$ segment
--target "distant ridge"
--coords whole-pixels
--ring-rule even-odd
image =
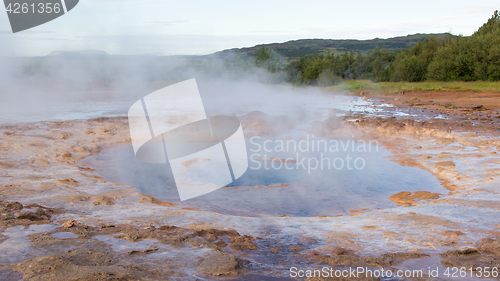
[[[215,53],[223,55],[233,53],[254,56],[261,50],[263,46],[274,49],[279,48],[279,53],[283,56],[289,59],[297,59],[304,55],[308,55],[328,52],[335,54],[341,54],[347,51],[352,51],[356,53],[360,51],[364,53],[375,49],[378,45],[380,48],[384,47],[388,50],[392,51],[400,49],[407,49],[419,42],[431,37],[435,37],[439,39],[444,39],[448,37],[456,37],[448,33],[441,33],[439,34],[417,34],[391,38],[385,39],[381,39],[377,38],[369,40],[364,40],[344,39],[340,40],[330,39],[301,39],[282,43],[262,44],[246,48],[237,48],[225,50]]]
[[[77,51],[54,51],[47,55],[50,56],[105,56],[110,55],[104,51],[100,50],[81,50]]]

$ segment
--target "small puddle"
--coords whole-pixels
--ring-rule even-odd
[[[179,206],[231,215],[258,217],[281,216],[306,217],[346,215],[354,215],[367,210],[388,208],[397,206],[389,197],[402,191],[427,191],[444,195],[448,192],[431,173],[415,167],[402,166],[389,160],[390,152],[376,143],[369,144],[352,140],[336,141],[340,151],[333,150],[330,144],[304,152],[298,148],[289,147],[284,149],[277,149],[275,145],[280,145],[279,139],[261,138],[247,141],[249,168],[245,174],[230,185],[200,197],[180,202],[170,166],[166,164],[151,164],[143,163],[136,159],[131,146],[120,146],[103,150],[98,156],[92,156],[81,161],[82,165],[95,169],[97,174],[107,180],[133,186],[141,193],[152,195],[160,200],[179,204]],[[209,165],[201,160],[197,165]]]
[[[23,275],[21,273],[8,269],[4,269],[6,270],[0,270],[0,280],[5,281],[16,281],[21,280],[23,279]]]
[[[134,251],[138,251],[150,249],[155,248],[165,248],[165,245],[160,245],[156,239],[148,239],[134,242],[130,242],[125,240],[106,235],[99,235],[97,236],[93,236],[93,238],[111,245],[113,251],[117,252]]]
[[[20,226],[22,225],[6,228],[1,234],[9,237],[0,244],[0,267],[10,264],[14,264],[23,260],[28,259],[28,257],[33,251],[30,240],[28,236],[33,234],[52,231],[54,229],[58,227],[55,225],[45,224],[47,225],[40,225]]]
[[[70,232],[58,232],[57,233],[53,233],[51,234],[54,238],[63,239],[67,239],[76,238],[79,236],[75,234]]]

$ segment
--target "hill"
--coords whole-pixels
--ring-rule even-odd
[[[417,34],[385,39],[376,38],[369,40],[345,40],[323,39],[305,39],[290,41],[283,43],[262,44],[247,48],[238,48],[225,50],[217,53],[221,55],[233,53],[251,56],[256,56],[259,51],[264,47],[274,49],[279,48],[279,53],[287,59],[297,59],[304,55],[316,54],[329,52],[335,54],[349,51],[366,53],[370,50],[374,50],[378,45],[381,49],[383,46],[389,51],[393,51],[401,49],[407,49],[413,46],[418,42],[421,42],[430,37],[435,37],[438,39],[444,39],[447,37],[456,37],[448,33],[442,33],[440,34]]]

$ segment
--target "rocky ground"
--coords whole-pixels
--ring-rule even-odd
[[[356,212],[350,216],[303,218],[284,217],[268,218],[236,217],[207,212],[162,201],[148,195],[138,193],[134,188],[98,177],[92,167],[82,166],[80,160],[99,153],[101,149],[130,143],[126,118],[106,118],[60,122],[43,122],[0,126],[0,265],[0,280],[163,280],[289,280],[289,267],[294,266],[313,269],[325,266],[343,268],[355,266],[392,269],[404,268],[411,261],[423,264],[429,259],[436,259],[441,266],[456,267],[500,266],[500,188],[500,142],[498,136],[498,114],[487,106],[462,108],[429,103],[418,98],[397,104],[398,108],[419,108],[423,113],[439,111],[449,119],[379,118],[360,116],[329,119],[309,130],[328,137],[354,133],[361,138],[377,139],[392,152],[392,160],[402,165],[415,166],[433,173],[450,192],[446,194],[415,193],[402,191],[391,198],[400,207]],[[274,134],[265,123],[270,118],[259,115],[246,121],[253,133]]]

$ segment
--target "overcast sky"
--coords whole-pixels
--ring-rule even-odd
[[[103,50],[111,54],[197,55],[212,53],[223,49],[246,47],[264,43],[270,43],[309,38],[342,39],[361,39],[386,38],[417,33],[444,33],[471,35],[500,7],[499,0],[440,0],[398,1],[392,0],[367,1],[297,0],[255,0],[249,1],[195,0],[81,0],[79,4],[67,14],[51,22],[20,33],[12,34],[6,12],[0,12],[0,55],[41,56],[56,50],[79,50],[92,49]]]

